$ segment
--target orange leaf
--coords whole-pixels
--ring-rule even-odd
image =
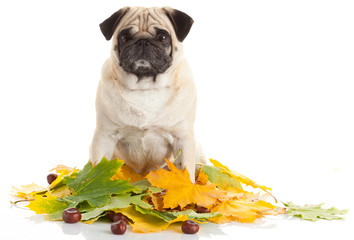
[[[169,208],[173,209],[179,206],[182,208],[189,204],[193,203],[208,208],[214,204],[219,198],[225,198],[228,194],[224,191],[217,189],[214,184],[210,183],[206,185],[194,184],[191,182],[189,174],[187,170],[182,170],[178,169],[175,165],[166,159],[167,164],[170,171],[163,169],[159,168],[159,170],[151,171],[146,177],[153,186],[165,189],[167,189],[166,193],[163,200],[164,208]],[[206,184],[207,181],[207,177],[205,174],[201,176],[201,181]]]
[[[162,211],[163,209],[164,204],[163,203],[163,197],[161,195],[157,194],[151,194],[151,201],[153,205],[155,210]]]
[[[199,184],[204,185],[205,185],[209,182],[210,184],[208,177],[205,173],[201,171],[198,176],[198,178],[196,182]]]

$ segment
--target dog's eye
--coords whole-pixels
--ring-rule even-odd
[[[122,35],[120,39],[121,43],[125,43],[130,39],[129,36],[125,35]]]
[[[132,28],[127,28],[129,29],[125,29],[120,32],[118,36],[119,43],[122,44],[123,44],[127,42],[132,39],[131,35],[130,34],[130,29]]]
[[[168,35],[164,33],[159,33],[156,38],[157,38],[158,41],[162,43],[166,43],[168,39]]]

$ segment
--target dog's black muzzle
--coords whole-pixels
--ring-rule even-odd
[[[153,40],[147,39],[137,39],[137,40],[129,44],[124,45],[120,50],[120,64],[123,69],[127,72],[132,73],[138,76],[138,78],[149,76],[156,77],[157,74],[165,72],[171,64],[172,59],[166,52],[163,46],[157,42]]]

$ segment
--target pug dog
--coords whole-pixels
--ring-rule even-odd
[[[188,34],[193,24],[193,19],[185,13],[169,7],[158,8],[126,7],[116,12],[100,24],[100,28],[106,40],[112,40],[110,56],[103,66],[96,98],[96,127],[90,149],[90,160],[95,166],[105,155],[109,160],[117,158],[122,159],[125,163],[141,173],[150,171],[166,165],[165,158],[173,161],[176,157],[175,165],[181,169],[187,168],[193,183],[195,179],[195,164],[205,162],[200,146],[195,140],[194,131],[194,124],[196,108],[196,91],[191,70],[184,56],[182,43]]]

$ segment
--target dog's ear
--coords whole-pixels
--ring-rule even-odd
[[[129,11],[129,7],[124,7],[126,8],[123,8],[114,13],[108,18],[99,25],[102,32],[107,41],[111,39],[115,30],[123,16]]]
[[[185,13],[175,9],[173,9],[169,7],[165,7],[163,8],[167,16],[171,22],[174,28],[177,37],[180,42],[184,42],[183,41],[188,34],[191,28],[194,21],[190,16]]]

